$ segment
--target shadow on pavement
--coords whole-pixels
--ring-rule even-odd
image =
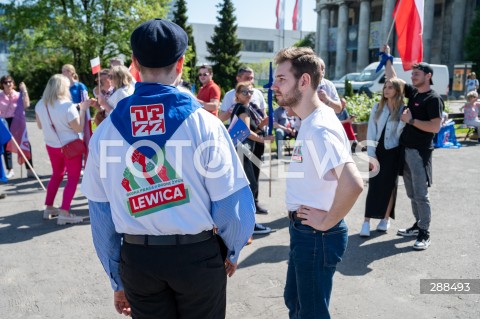
[[[410,252],[415,253],[411,246],[397,248],[395,244],[400,244],[410,242],[413,244],[415,237],[403,237],[399,236],[392,240],[372,243],[373,244],[368,244],[368,240],[370,240],[380,236],[386,236],[386,234],[373,231],[372,236],[366,239],[359,236],[358,234],[350,235],[349,238],[347,250],[342,260],[337,267],[337,271],[346,276],[362,276],[368,274],[372,269],[368,266],[373,262],[399,254]]]
[[[79,225],[89,225],[88,213],[88,209],[76,210],[72,210],[71,212],[78,215],[86,217],[83,223],[64,225],[60,226],[56,224],[56,219],[48,220],[43,220],[43,211],[36,210],[18,213],[0,218],[1,235],[0,238],[0,245],[9,244],[31,240],[32,238],[41,236],[52,232]]]
[[[258,249],[239,264],[238,267],[245,268],[265,263],[265,264],[270,263],[276,263],[288,260],[289,246],[284,246],[277,245],[273,246],[262,247]],[[253,246],[255,243],[255,238],[252,244]]]

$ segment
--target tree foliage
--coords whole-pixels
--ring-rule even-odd
[[[195,83],[197,78],[196,61],[197,63],[196,54],[196,49],[193,34],[193,29],[191,25],[187,24],[187,8],[185,0],[177,0],[175,7],[173,22],[180,26],[186,31],[188,38],[189,45],[185,57],[184,69],[183,73],[182,78],[186,81],[190,83]]]
[[[468,33],[465,38],[464,42],[465,56],[466,60],[474,62],[473,69],[477,74],[480,69],[480,47],[478,44],[478,39],[480,32],[480,8],[475,13],[475,17],[471,25]]]
[[[118,0],[22,0],[0,5],[5,14],[0,17],[0,36],[14,45],[10,48],[9,70],[13,76],[26,82],[30,89],[33,98],[39,98],[48,79],[52,74],[60,72],[61,65],[69,63],[75,66],[81,81],[89,86],[93,86],[94,78],[91,74],[90,59],[99,56],[104,67],[108,65],[108,59],[121,54],[130,57],[131,53],[129,41],[131,32],[141,23],[150,19],[165,16],[169,0],[132,0],[128,1]]]
[[[307,35],[298,41],[293,45],[296,47],[309,47],[315,50],[315,33],[308,33]]]
[[[236,81],[235,77],[239,67],[241,43],[237,40],[237,31],[236,18],[234,14],[235,9],[231,0],[224,0],[222,4],[218,4],[219,11],[217,17],[218,23],[215,27],[211,42],[207,42],[207,49],[210,55],[207,58],[212,64],[215,82],[220,86],[223,92],[232,88],[236,85]]]

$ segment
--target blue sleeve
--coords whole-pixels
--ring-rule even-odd
[[[119,272],[120,254],[122,235],[116,232],[114,224],[111,216],[110,203],[106,202],[97,202],[89,200],[88,203],[89,204],[90,218],[93,241],[97,255],[101,262],[105,271],[109,277],[113,290],[118,291],[123,290],[123,284],[121,280]]]
[[[221,200],[212,202],[212,217],[215,224],[218,229],[218,233],[222,238],[228,249],[227,258],[234,264],[238,259],[240,251],[245,245],[253,233],[255,221],[255,207],[252,193],[249,186],[245,186],[236,192]]]

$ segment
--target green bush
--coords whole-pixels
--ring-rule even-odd
[[[347,102],[346,106],[347,110],[351,116],[355,116],[355,122],[368,122],[371,110],[375,103],[379,103],[381,95],[375,93],[371,99],[364,93],[363,93],[359,95],[348,96],[344,96]]]

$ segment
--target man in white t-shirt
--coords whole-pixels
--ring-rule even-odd
[[[330,318],[328,308],[336,265],[344,254],[348,238],[348,229],[343,219],[353,206],[363,188],[363,182],[351,156],[349,142],[342,126],[332,109],[324,105],[319,99],[316,90],[320,81],[319,72],[321,62],[311,48],[292,47],[281,50],[275,57],[277,67],[272,88],[279,104],[290,107],[302,120],[302,126],[296,140],[287,177],[286,202],[290,220],[290,251],[284,297],[290,318]]]
[[[220,120],[223,122],[230,119],[231,113],[235,104],[235,87],[233,89],[227,92],[224,97],[221,104],[220,108],[221,112],[219,116]],[[254,72],[252,68],[246,67],[242,67],[238,70],[236,78],[237,83],[242,82],[250,82],[254,85]],[[254,92],[251,99],[251,103],[256,104],[261,110],[265,110],[266,106],[265,100],[263,94],[259,89],[253,88]]]
[[[321,101],[325,104],[333,109],[336,113],[340,113],[343,109],[339,96],[334,84],[330,81],[325,78],[325,65],[324,60],[320,59],[321,63],[321,67],[320,82],[317,88],[317,93]]]

